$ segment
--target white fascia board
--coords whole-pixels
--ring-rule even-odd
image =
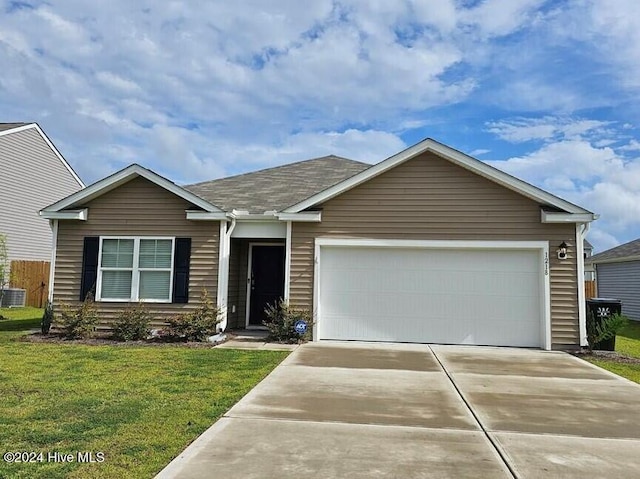
[[[588,223],[594,221],[598,219],[598,215],[591,213],[587,214],[554,212],[550,212],[541,210],[541,219],[542,223]]]
[[[278,221],[248,221],[236,219],[237,223],[231,237],[236,238],[276,238],[281,239],[286,237],[286,223]]]
[[[84,208],[77,210],[67,210],[56,212],[40,211],[39,215],[43,218],[51,220],[74,220],[87,221],[88,217],[88,208]]]
[[[285,213],[277,213],[276,215],[279,220],[289,222],[289,221],[300,222],[321,222],[321,211],[313,211],[309,212]]]
[[[192,210],[186,210],[186,220],[205,221],[224,221],[230,219],[226,213],[222,212],[196,211]]]
[[[24,125],[6,130],[0,132],[0,137],[19,132],[34,128],[38,125],[35,123],[31,123]]]
[[[86,202],[98,197],[137,177],[142,177],[195,205],[209,212],[220,212],[223,211],[208,202],[172,182],[149,170],[137,164],[133,164],[49,206],[43,210],[44,212],[59,211],[76,205],[82,202]]]
[[[81,188],[85,188],[86,186],[73,169],[53,144],[42,130],[37,123],[32,123],[0,132],[0,137],[10,134],[19,132],[31,129],[35,129],[48,146],[63,165],[69,172]]]
[[[258,213],[250,213],[242,211],[233,210],[231,214],[233,217],[240,221],[258,221],[262,222],[269,221],[278,221],[273,212],[265,212],[264,214]]]
[[[451,162],[538,202],[551,205],[571,213],[586,214],[591,212],[525,182],[510,175],[481,161],[431,139],[426,139],[421,142],[327,189],[303,201],[284,210],[285,213],[296,213],[328,200],[385,172],[396,166],[405,162],[425,152],[430,151]]]

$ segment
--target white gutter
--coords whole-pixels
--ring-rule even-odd
[[[230,244],[231,236],[236,225],[236,217],[232,214],[229,216],[231,220],[231,225],[227,229],[227,221],[220,221],[220,237],[219,246],[220,244],[219,261],[218,281],[217,290],[217,303],[220,313],[221,320],[218,326],[218,331],[222,332],[226,330],[228,321],[227,314],[228,289],[230,254]]]
[[[599,217],[599,215],[591,213],[585,214],[569,213],[555,212],[550,212],[541,210],[541,223],[586,223],[597,220]]]
[[[576,224],[576,244],[577,266],[578,300],[579,323],[580,345],[583,346],[587,346],[586,315],[586,304],[584,276],[585,272],[584,263],[584,240],[587,232],[589,231],[590,223],[586,223],[582,224]]]
[[[43,218],[51,220],[57,220],[61,219],[66,220],[73,220],[88,221],[88,208],[82,208],[84,209],[72,210],[67,210],[54,212],[43,210],[39,211],[39,215]]]

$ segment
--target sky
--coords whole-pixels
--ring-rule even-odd
[[[300,0],[172,1],[0,0],[0,122],[37,121],[87,185],[134,162],[183,185],[330,154],[334,154],[374,164],[428,137],[451,146],[600,215],[588,235],[597,252],[640,237],[640,2],[636,0]]]

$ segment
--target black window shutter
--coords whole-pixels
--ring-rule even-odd
[[[99,241],[99,237],[85,237],[84,240],[82,272],[80,294],[80,301],[84,301],[87,295],[88,294],[93,291],[95,297],[95,289],[97,277],[98,267]]]
[[[191,242],[191,238],[176,238],[175,241],[173,289],[172,303],[188,303],[189,285],[189,272],[190,264]]]

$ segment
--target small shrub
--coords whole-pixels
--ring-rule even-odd
[[[113,338],[119,341],[134,341],[146,339],[150,335],[151,331],[150,324],[151,320],[151,316],[142,303],[138,303],[127,308],[120,314],[113,326]]]
[[[268,339],[275,341],[293,343],[301,341],[309,341],[312,337],[312,327],[314,323],[312,314],[309,310],[292,308],[285,300],[281,300],[277,303],[266,307],[265,312],[267,318],[263,323],[269,332]],[[302,336],[295,331],[295,323],[300,320],[304,320],[307,324],[307,330]]]
[[[163,330],[161,335],[170,339],[179,339],[187,341],[204,341],[210,336],[216,334],[218,325],[220,321],[218,308],[212,302],[206,290],[203,290],[200,300],[200,306],[196,310],[178,315],[168,320],[168,325]]]
[[[63,305],[60,320],[60,324],[65,336],[69,339],[86,338],[90,337],[94,334],[96,325],[99,319],[96,305],[93,299],[93,295],[89,293],[83,302],[75,308],[72,308],[67,305]]]
[[[46,336],[49,332],[54,318],[53,304],[49,301],[46,301],[45,307],[41,323],[41,333]]]
[[[629,324],[629,318],[620,314],[613,314],[608,317],[601,318],[601,319],[597,321],[593,311],[588,311],[586,321],[587,337],[588,347],[590,351],[598,344],[608,340],[616,336],[617,332],[625,327]]]

